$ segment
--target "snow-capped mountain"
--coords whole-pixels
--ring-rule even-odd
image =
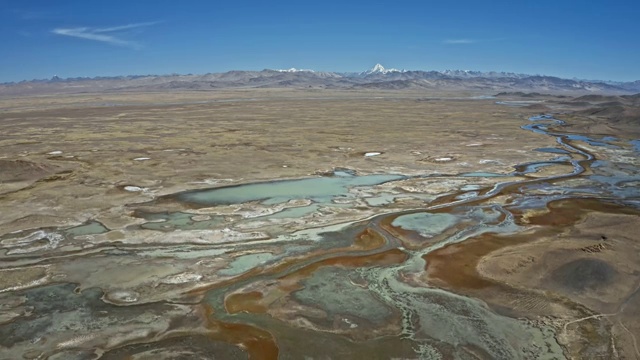
[[[468,70],[448,70],[440,71],[441,74],[452,77],[461,78],[472,78],[476,77],[493,78],[521,78],[526,77],[531,75],[513,73],[511,72],[501,72],[491,71],[487,72]]]
[[[361,75],[366,76],[366,75],[379,74],[400,73],[405,72],[405,70],[400,70],[393,68],[385,69],[382,65],[378,63],[372,68],[368,70],[361,73]]]
[[[352,72],[342,73],[292,68],[287,69],[252,71],[235,70],[222,73],[211,73],[200,75],[146,75],[63,79],[56,76],[46,80],[25,81],[18,83],[0,84],[0,95],[12,96],[29,94],[70,93],[97,91],[112,89],[126,89],[143,91],[178,90],[203,90],[247,87],[262,88],[331,89],[345,89],[418,90],[422,89],[459,90],[481,90],[489,92],[542,92],[626,94],[640,92],[640,81],[624,82],[572,80],[549,76],[520,74],[508,72],[460,70],[400,70],[392,68],[387,69],[377,63],[372,69],[362,72]]]
[[[306,69],[298,69],[291,67],[293,68],[287,69],[277,69],[273,71],[282,72],[294,73],[301,72],[315,72],[314,70]]]

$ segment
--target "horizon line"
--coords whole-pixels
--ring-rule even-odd
[[[316,70],[291,67],[287,69],[264,68],[259,70],[255,69],[234,69],[202,73],[162,73],[105,75],[83,76],[74,76],[60,77],[56,74],[48,78],[37,78],[0,82],[0,85],[16,84],[27,82],[41,82],[57,80],[59,81],[80,80],[107,79],[111,78],[146,77],[192,76],[200,76],[212,74],[222,74],[235,71],[246,72],[261,72],[266,71],[289,72],[332,73],[337,74],[360,74],[372,70],[372,68],[362,71],[338,71]],[[631,83],[640,81],[640,79],[628,80],[618,80],[589,78],[569,77],[539,73],[528,73],[511,71],[493,70],[446,69],[442,70],[407,69],[384,68],[393,72],[434,72],[443,73],[449,71],[487,74],[490,73],[500,73],[531,77],[535,76],[552,77],[569,80],[591,82],[602,82]]]

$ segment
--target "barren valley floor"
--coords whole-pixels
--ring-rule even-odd
[[[498,98],[470,92],[353,91],[248,89],[193,92],[114,93],[0,98],[0,359],[175,359],[179,358],[324,359],[489,359],[640,358],[640,243],[638,235],[640,208],[640,128],[631,105],[616,113],[587,111],[608,99],[589,98],[578,101],[560,96],[508,94]]]

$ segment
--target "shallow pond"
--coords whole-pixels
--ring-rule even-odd
[[[357,176],[342,172],[339,176],[323,177],[255,183],[186,192],[175,195],[178,200],[190,203],[209,206],[237,204],[249,202],[258,201],[265,205],[274,205],[297,199],[309,199],[317,202],[328,203],[338,197],[344,197],[349,195],[349,189],[353,187],[377,185],[406,178],[401,175],[371,175]]]

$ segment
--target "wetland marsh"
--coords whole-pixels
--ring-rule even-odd
[[[640,330],[640,243],[637,234],[640,212],[640,158],[636,133],[604,134],[584,130],[594,119],[578,117],[559,105],[542,114],[526,107],[535,101],[504,100],[470,94],[423,102],[423,93],[312,93],[251,90],[203,95],[195,93],[164,94],[163,106],[151,95],[100,95],[119,106],[95,107],[88,95],[33,100],[32,105],[2,111],[2,166],[11,170],[0,186],[0,358],[101,359],[147,358],[354,359],[510,359],[631,358],[640,355],[636,346]]]

